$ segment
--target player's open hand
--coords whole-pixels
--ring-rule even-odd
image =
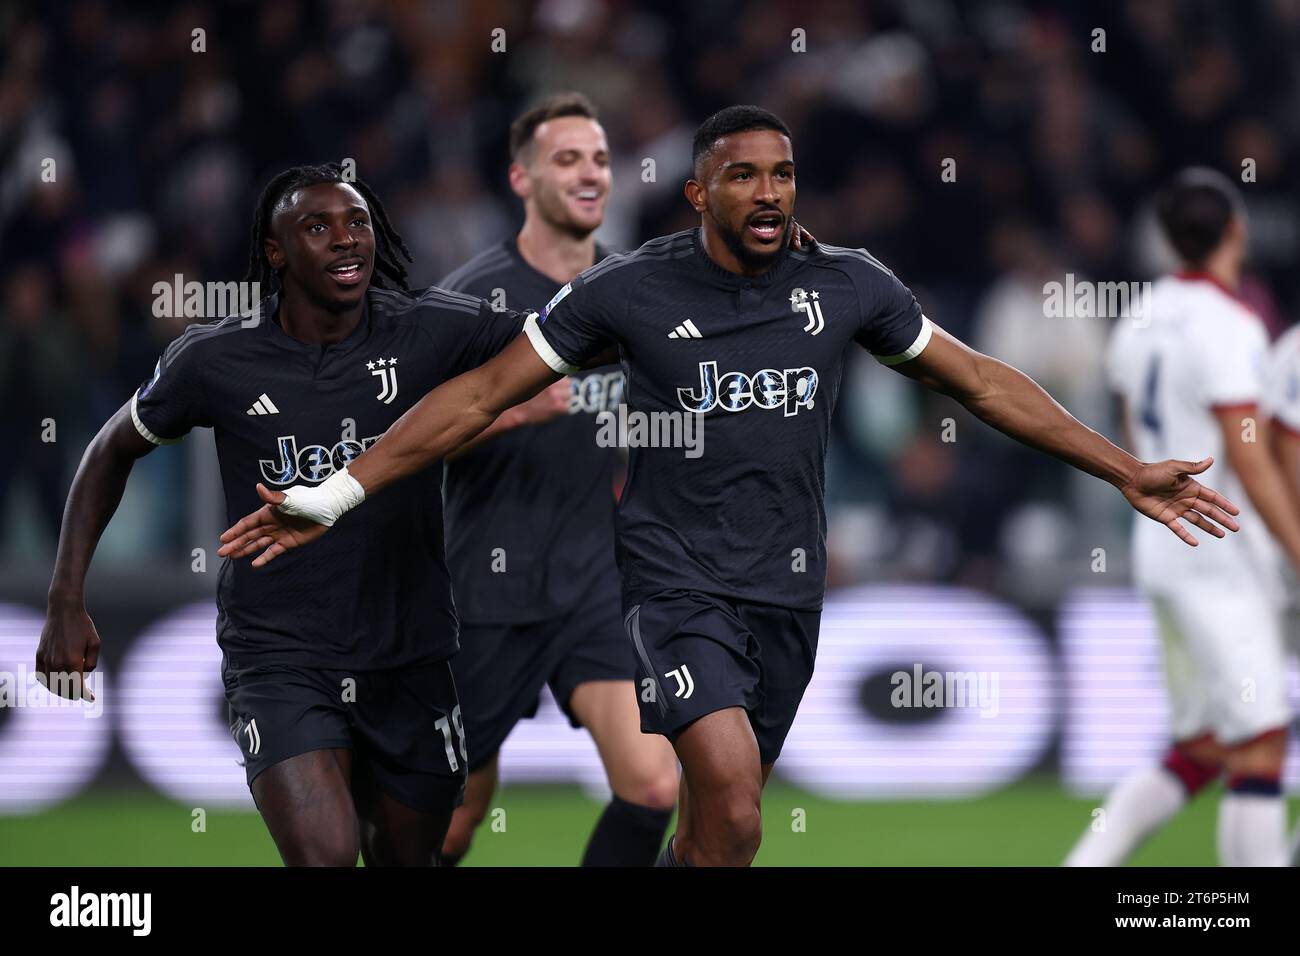
[[[1198,462],[1173,460],[1144,464],[1120,490],[1137,511],[1167,526],[1187,544],[1197,546],[1197,540],[1184,525],[1184,521],[1219,538],[1226,536],[1223,528],[1236,532],[1240,528],[1232,516],[1240,513],[1239,508],[1222,495],[1189,477],[1203,472],[1214,463],[1211,457]]]
[[[94,701],[94,696],[83,678],[96,667],[100,649],[100,639],[92,621],[80,603],[64,605],[51,602],[36,654],[36,679],[52,693],[71,700]]]
[[[256,487],[259,495],[266,504],[261,508],[246,516],[222,534],[218,554],[223,557],[241,558],[265,548],[252,563],[253,568],[262,567],[286,551],[306,544],[322,536],[329,527],[304,517],[299,517],[279,510],[288,497],[285,493],[271,491],[259,482]],[[294,486],[290,491],[303,492],[316,490]]]
[[[789,243],[790,249],[797,251],[801,250],[810,249],[816,245],[817,241],[813,235],[797,221],[793,221],[792,226]]]

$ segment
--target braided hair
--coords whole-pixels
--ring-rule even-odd
[[[387,277],[404,291],[410,291],[407,282],[407,271],[401,260],[412,262],[412,256],[402,237],[392,225],[384,206],[372,189],[362,180],[345,178],[342,166],[338,162],[316,165],[302,165],[286,169],[269,181],[258,198],[254,213],[248,270],[244,281],[257,281],[266,289],[278,288],[279,277],[266,258],[264,251],[264,240],[269,236],[272,214],[285,197],[302,188],[325,183],[346,183],[354,187],[366,201],[375,224],[376,250],[371,282],[374,286],[387,287],[382,277]]]

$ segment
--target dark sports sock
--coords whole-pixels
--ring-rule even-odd
[[[463,859],[463,855],[442,853],[440,857],[440,865],[447,867],[454,867]]]
[[[654,865],[656,867],[687,867],[691,865],[684,860],[678,860],[675,851],[675,834],[670,836],[668,842],[658,857]]]
[[[656,854],[671,816],[671,811],[655,809],[627,802],[614,795],[597,824],[588,844],[581,865],[585,867],[614,866],[654,866]]]
[[[1227,782],[1227,788],[1231,793],[1250,794],[1264,796],[1276,797],[1282,795],[1280,777],[1270,776],[1230,775]]]

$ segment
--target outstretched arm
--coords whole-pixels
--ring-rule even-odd
[[[529,327],[490,361],[440,385],[404,414],[373,447],[315,487],[293,487],[282,493],[256,486],[265,506],[239,521],[221,536],[220,556],[238,558],[261,552],[251,564],[259,568],[286,551],[320,537],[343,514],[383,488],[450,455],[484,431],[506,409],[524,402],[561,377],[540,355],[554,350],[536,324]],[[594,304],[588,299],[585,318],[569,319],[578,327],[568,330],[577,336],[572,355],[589,368],[616,360],[615,349],[596,356],[593,348],[609,344],[615,336],[598,320],[607,306],[598,293]],[[541,321],[585,282],[581,274],[548,304]],[[809,248],[817,241],[802,227],[793,228],[790,243],[793,249]],[[587,292],[571,296],[566,309],[574,309],[574,300]],[[569,362],[556,356],[556,367],[567,367]]]
[[[236,524],[221,536],[220,556],[238,558],[265,549],[252,563],[259,568],[285,551],[320,537],[343,513],[384,488],[439,461],[484,431],[504,410],[529,399],[560,378],[540,357],[523,333],[491,360],[436,387],[405,413],[374,446],[315,488],[295,487],[284,493],[270,491],[258,483],[257,490],[266,505]]]
[[[83,676],[96,668],[101,642],[84,605],[84,581],[99,538],[118,507],[134,461],[156,447],[140,435],[132,421],[129,401],[106,423],[87,448],[73,481],[63,516],[55,565],[48,594],[47,615],[36,654],[36,674],[50,691],[71,699],[94,699],[88,688],[83,689]]]
[[[953,396],[981,420],[1025,444],[1048,453],[1116,486],[1136,510],[1166,525],[1185,542],[1194,546],[1198,543],[1179,518],[1215,536],[1225,536],[1219,525],[1236,532],[1238,524],[1231,516],[1240,512],[1228,499],[1188,477],[1210,468],[1212,458],[1197,462],[1172,460],[1149,464],[1141,462],[1077,420],[1030,378],[1009,365],[970,349],[935,325],[931,339],[918,357],[894,366],[897,370],[939,392]]]
[[[504,410],[488,427],[473,438],[447,454],[446,460],[451,461],[505,433],[520,428],[543,424],[569,414],[573,384],[565,377],[554,382],[529,399]],[[617,347],[611,347],[584,364],[583,369],[592,369],[615,364],[620,361]]]
[[[561,377],[542,360],[523,333],[497,355],[484,364],[450,380],[431,391],[394,423],[377,443],[348,466],[348,471],[368,496],[435,463],[488,427],[504,410],[529,399]]]
[[[446,456],[446,461],[452,461],[504,434],[517,429],[545,423],[568,414],[572,390],[571,382],[567,378],[563,378],[544,389],[532,398],[505,410],[487,428]]]

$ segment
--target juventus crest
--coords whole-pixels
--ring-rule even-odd
[[[815,290],[810,293],[801,288],[792,289],[790,300],[793,312],[803,312],[807,317],[807,323],[803,330],[815,336],[824,328],[824,321],[820,304],[818,300],[819,293]]]
[[[366,362],[366,366],[372,376],[380,377],[382,386],[376,398],[385,404],[391,404],[396,397],[398,388],[396,364],[398,360],[394,357],[387,359],[381,358],[375,361]]]

